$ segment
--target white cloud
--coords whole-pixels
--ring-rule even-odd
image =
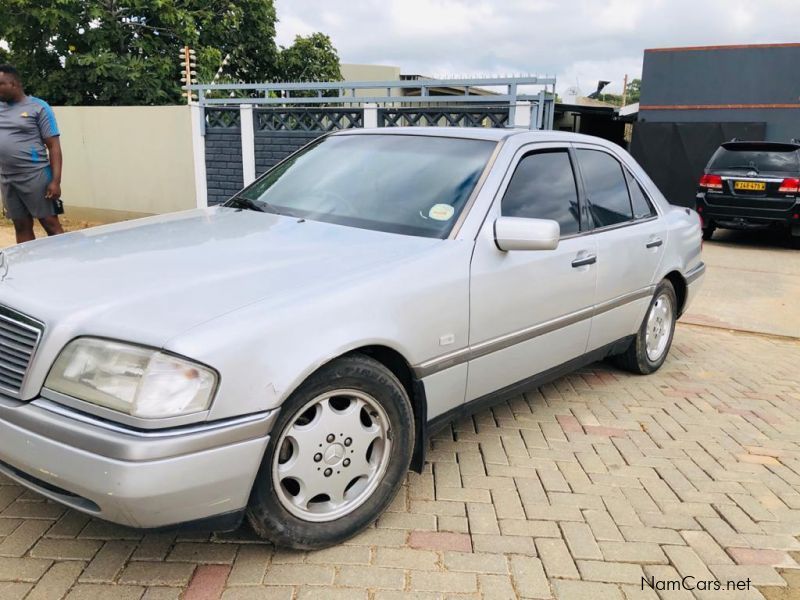
[[[343,63],[398,64],[404,73],[419,73],[435,76],[500,74],[554,74],[559,78],[559,92],[579,82],[584,94],[593,91],[599,78],[613,81],[606,90],[620,92],[624,75],[640,77],[644,48],[693,45],[737,44],[797,41],[797,25],[800,20],[799,0],[593,0],[276,0],[278,16],[278,44],[290,45],[295,35],[320,31],[330,35]]]

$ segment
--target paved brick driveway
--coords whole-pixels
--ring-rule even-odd
[[[372,529],[346,545],[316,553],[287,553],[256,542],[246,530],[226,535],[165,533],[147,535],[88,519],[0,479],[0,598],[138,599],[275,598],[593,598],[691,598],[690,592],[641,590],[642,577],[664,582],[689,575],[696,581],[751,581],[750,591],[696,592],[699,598],[780,598],[800,591],[790,588],[800,532],[800,342],[684,325],[678,329],[670,359],[656,375],[638,378],[600,364],[454,425],[434,439],[425,475],[412,475],[391,509]]]

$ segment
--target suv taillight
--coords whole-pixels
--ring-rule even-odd
[[[723,186],[721,176],[712,174],[704,174],[701,179],[699,183],[700,187],[703,187],[709,189],[717,189],[721,190]]]
[[[779,189],[779,192],[786,193],[796,193],[800,192],[800,179],[796,178],[785,178],[782,183]]]

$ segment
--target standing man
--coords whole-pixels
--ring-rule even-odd
[[[38,219],[48,235],[63,233],[56,208],[56,201],[60,199],[61,188],[62,155],[57,124],[51,107],[41,99],[25,94],[21,79],[16,69],[10,65],[0,65],[0,186],[6,214],[14,223],[17,243],[34,240],[33,219]]]

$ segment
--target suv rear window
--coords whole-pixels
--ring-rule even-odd
[[[736,146],[721,146],[713,156],[708,167],[713,170],[740,169],[744,170],[749,169],[761,172],[771,171],[784,172],[800,172],[800,154],[796,148],[788,145],[782,147],[768,146],[761,148],[754,145],[746,145]]]

